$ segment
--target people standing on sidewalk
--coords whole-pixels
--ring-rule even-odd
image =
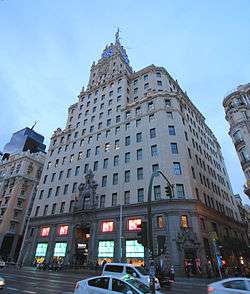
[[[175,280],[175,270],[173,265],[171,265],[169,273],[169,278],[170,282],[174,282]]]

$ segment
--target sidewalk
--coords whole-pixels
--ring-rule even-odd
[[[198,285],[202,286],[207,285],[214,282],[218,280],[220,278],[210,278],[212,279],[205,278],[189,277],[191,278],[183,277],[176,277],[175,279],[175,283],[177,284],[181,284],[185,285],[189,284]]]

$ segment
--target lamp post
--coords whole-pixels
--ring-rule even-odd
[[[151,293],[155,293],[155,273],[154,254],[153,233],[152,222],[152,209],[151,205],[152,201],[152,187],[154,178],[159,176],[160,175],[165,179],[172,192],[172,198],[174,195],[174,191],[173,186],[166,177],[161,171],[157,171],[152,173],[149,184],[148,191],[147,213],[148,222],[147,223],[147,227],[148,243],[147,245],[149,254],[149,264],[150,284],[150,289]]]

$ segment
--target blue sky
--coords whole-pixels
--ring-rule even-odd
[[[52,131],[58,127],[64,127],[67,116],[67,107],[76,101],[82,86],[87,84],[91,64],[98,59],[105,45],[114,40],[114,34],[118,25],[121,31],[121,41],[125,46],[134,70],[138,70],[150,64],[164,66],[188,94],[195,104],[205,116],[208,124],[215,133],[221,145],[235,194],[240,193],[247,200],[242,191],[244,177],[233,145],[228,135],[228,125],[224,118],[222,103],[225,93],[239,85],[250,82],[250,16],[250,6],[247,0],[229,1],[169,1],[165,0],[151,1],[136,1],[128,0],[124,1],[42,0],[0,0],[0,151],[9,139],[12,133],[26,126],[30,126],[38,119],[36,130],[44,135],[48,144]]]

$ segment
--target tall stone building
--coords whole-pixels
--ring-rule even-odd
[[[30,265],[33,261],[62,262],[73,265],[100,264],[104,261],[119,260],[142,264],[147,257],[147,253],[143,246],[137,242],[137,226],[147,219],[146,205],[148,188],[152,173],[160,170],[168,179],[173,186],[174,194],[173,199],[165,195],[166,180],[162,177],[155,177],[153,184],[153,201],[152,206],[155,255],[174,265],[179,272],[183,270],[185,262],[191,261],[195,272],[200,266],[205,267],[207,260],[213,258],[210,234],[214,230],[218,236],[234,235],[241,239],[246,238],[225,166],[219,143],[207,125],[203,116],[164,67],[151,65],[136,72],[132,70],[125,50],[120,43],[117,33],[115,43],[106,46],[99,61],[91,67],[89,82],[86,89],[82,89],[77,101],[68,108],[68,119],[64,129],[59,128],[53,133],[47,157],[33,208],[29,231],[26,240],[26,247],[29,254],[24,262]]]
[[[10,143],[6,144],[4,149],[4,153],[0,162],[0,256],[7,260],[16,260],[19,252],[25,228],[28,214],[30,216],[32,204],[36,193],[36,188],[39,182],[45,158],[44,150],[46,146],[42,144],[44,139],[42,136],[31,129],[26,128],[13,134]],[[38,145],[42,148],[37,148]]]
[[[246,184],[244,188],[244,192],[250,197],[250,119],[250,83],[239,86],[234,90],[229,93],[224,99],[223,104],[225,111],[226,115],[226,119],[229,123],[230,127],[229,134],[231,137],[235,146],[242,168],[246,178]]]

